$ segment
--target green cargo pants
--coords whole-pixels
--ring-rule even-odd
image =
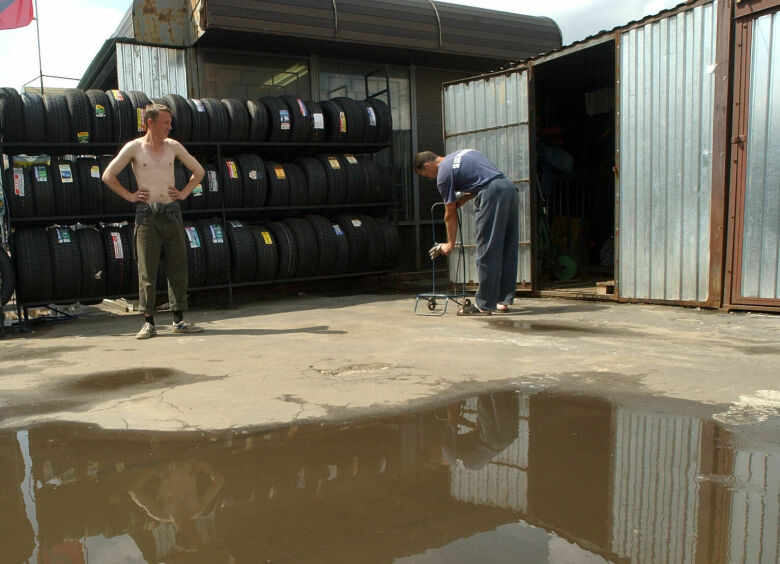
[[[155,310],[157,277],[161,254],[164,261],[167,278],[169,304],[172,311],[186,311],[188,307],[187,297],[188,281],[188,267],[186,249],[186,239],[180,207],[177,202],[175,206],[169,204],[162,213],[153,213],[148,205],[140,206],[136,213],[135,236],[135,246],[139,285],[139,308],[145,315],[153,315]]]

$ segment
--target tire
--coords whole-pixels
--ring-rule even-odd
[[[286,105],[290,112],[291,130],[290,141],[298,143],[308,142],[311,135],[313,124],[313,118],[309,110],[304,101],[296,96],[284,95],[278,98]]]
[[[347,120],[344,110],[337,102],[330,100],[328,101],[320,101],[319,104],[322,110],[324,118],[324,126],[323,141],[329,143],[340,143],[345,141]]]
[[[319,206],[325,204],[328,196],[328,185],[326,173],[324,166],[321,161],[313,157],[303,157],[296,160],[295,162],[301,169],[305,175],[307,188],[307,195],[306,204],[313,206]]]
[[[177,190],[181,192],[188,183],[191,176],[191,173],[182,162],[177,159],[174,162],[174,185]],[[191,198],[188,198],[184,200],[179,200],[180,209],[185,210],[190,209],[189,205]]]
[[[43,227],[33,227],[16,229],[13,238],[17,280],[17,301],[22,305],[43,305],[51,302],[53,294],[53,279],[52,264],[46,231]]]
[[[72,141],[71,134],[71,120],[66,96],[57,94],[47,94],[43,96],[44,106],[44,119],[46,123],[46,141],[53,143],[64,143]]]
[[[137,91],[128,91],[128,98],[133,106],[133,120],[134,138],[144,134],[145,130],[145,109],[151,102],[144,92]]]
[[[261,207],[265,204],[267,189],[267,178],[264,164],[258,155],[245,153],[236,156],[236,160],[241,178],[243,188],[242,199],[243,208],[256,208]]]
[[[59,217],[64,217],[75,221],[75,217],[80,214],[81,192],[80,187],[79,175],[75,165],[72,161],[61,158],[56,158],[52,161],[51,172],[55,204],[55,215]]]
[[[132,204],[111,190],[107,185],[102,182],[102,176],[108,166],[113,159],[113,155],[102,155],[97,159],[100,173],[99,188],[102,193],[103,206],[102,213],[107,214],[131,214],[134,210]],[[117,174],[117,178],[122,186],[131,192],[135,192],[137,189],[135,178],[131,165],[128,164],[124,169]]]
[[[377,166],[370,158],[366,159],[360,159],[360,165],[363,169],[363,174],[365,181],[363,189],[362,198],[362,203],[377,203],[381,202],[382,190],[381,175]]]
[[[15,291],[16,287],[16,276],[12,261],[3,249],[0,249],[0,307],[3,306],[9,302]]]
[[[312,226],[315,236],[317,247],[317,263],[314,271],[314,275],[319,276],[325,276],[333,274],[338,265],[338,247],[337,236],[330,221],[324,217],[319,215],[307,215],[304,219]],[[346,261],[343,266],[346,268]]]
[[[258,100],[247,100],[246,105],[249,118],[249,141],[263,142],[267,140],[269,134],[270,120],[267,108],[263,102]]]
[[[200,100],[206,109],[208,117],[208,128],[207,141],[212,142],[223,142],[227,140],[229,133],[229,117],[226,108],[218,99],[208,98],[204,98]]]
[[[206,274],[204,280],[204,286],[228,285],[230,271],[230,255],[228,243],[223,227],[217,219],[200,219],[197,223],[200,239],[204,246],[205,254]]]
[[[269,126],[268,142],[289,142],[292,135],[290,111],[287,105],[280,99],[276,97],[266,96],[259,99],[268,109],[270,128]]]
[[[239,221],[227,220],[226,229],[230,248],[231,280],[234,283],[242,283],[251,282],[255,279],[256,259],[255,243],[250,229],[243,223]]]
[[[369,98],[366,101],[373,110],[377,121],[377,133],[375,143],[387,144],[391,142],[392,134],[392,117],[390,109],[386,103],[376,98]]]
[[[11,219],[35,217],[36,208],[29,167],[12,167],[5,170],[4,177],[4,183],[5,199]]]
[[[349,272],[350,254],[350,248],[348,239],[346,234],[339,224],[331,221],[331,228],[335,236],[336,260],[333,269],[333,274],[343,274]]]
[[[106,280],[106,296],[123,296],[127,294],[133,276],[132,270],[137,268],[131,252],[131,245],[122,229],[117,227],[108,226],[101,228],[101,235],[104,247],[106,266],[105,274]]]
[[[308,190],[306,177],[300,166],[294,163],[285,163],[284,166],[289,182],[289,197],[288,206],[305,206],[308,198]]]
[[[199,288],[205,286],[206,272],[206,259],[205,250],[201,236],[196,224],[190,221],[185,221],[184,226],[186,241],[186,246],[188,265],[188,289]]]
[[[91,118],[91,104],[89,98],[83,90],[77,89],[66,89],[65,94],[70,120],[69,142],[88,143],[93,140]]]
[[[266,207],[284,207],[289,204],[290,192],[289,180],[287,172],[282,164],[271,161],[265,161],[266,176],[268,182],[267,186]]]
[[[362,223],[363,227],[367,230],[368,238],[368,249],[365,267],[367,271],[379,271],[384,263],[385,245],[384,235],[382,229],[373,217],[362,214],[355,215]]]
[[[202,183],[205,194],[205,199],[206,209],[213,210],[217,210],[221,209],[223,200],[223,194],[219,174],[215,166],[211,164],[204,164],[205,175]]]
[[[125,284],[123,288],[123,296],[138,295],[140,290],[136,257],[135,242],[135,223],[129,223],[124,225],[120,229],[122,235],[128,246],[131,266],[128,270],[128,275],[125,280]]]
[[[382,268],[386,270],[394,268],[396,266],[400,251],[400,241],[398,228],[386,219],[381,218],[376,220],[382,231],[384,240],[384,254]]]
[[[53,301],[63,303],[63,302],[74,303],[78,300],[81,294],[81,273],[82,269],[79,245],[74,232],[70,227],[60,226],[54,226],[47,230],[49,249],[53,270]]]
[[[366,117],[364,117],[365,112],[358,102],[350,98],[344,97],[339,97],[334,99],[343,109],[347,119],[346,132],[343,141],[352,144],[364,143]]]
[[[191,140],[192,126],[191,110],[185,99],[181,96],[176,94],[167,94],[162,97],[163,103],[171,110],[172,116],[172,128],[168,136],[183,143],[187,143]]]
[[[254,281],[262,281],[275,279],[277,275],[279,257],[277,244],[272,232],[266,228],[255,226],[249,226],[255,248],[255,274]]]
[[[368,231],[359,219],[353,214],[340,214],[335,217],[336,221],[346,235],[349,247],[349,255],[348,272],[367,272],[368,255],[370,251],[369,246],[370,244]]]
[[[36,217],[44,217],[48,218],[56,215],[56,206],[53,181],[50,166],[43,164],[35,164],[30,167],[30,182],[35,203],[35,207]]]
[[[24,117],[25,113],[22,100],[18,92],[13,88],[0,88],[0,133],[4,142],[19,142],[24,141],[25,127]]]
[[[106,280],[107,276],[105,247],[101,232],[94,228],[89,227],[75,230],[75,238],[78,244],[81,262],[79,302],[91,302],[106,295]]]
[[[90,103],[91,135],[90,141],[94,143],[110,143],[114,140],[113,133],[114,124],[113,109],[109,98],[103,90],[92,90],[85,91]]]
[[[191,142],[203,142],[208,141],[208,132],[209,120],[205,105],[200,100],[194,99],[187,99],[186,102],[190,109],[191,125]]]
[[[190,210],[203,210],[207,208],[207,185],[208,179],[204,176],[199,185],[196,185],[187,200],[187,208]]]
[[[21,100],[23,107],[23,112],[24,132],[20,134],[23,135],[26,142],[45,142],[46,138],[45,108],[42,96],[36,93],[25,93],[21,95]]]
[[[355,103],[361,108],[364,122],[364,130],[362,142],[368,144],[372,144],[377,142],[379,127],[379,123],[377,119],[376,113],[372,105],[366,100],[356,100]]]
[[[242,204],[242,183],[241,174],[235,160],[231,158],[222,158],[220,161],[220,180],[223,192],[223,206],[228,209],[235,208],[241,208]]]
[[[249,134],[249,116],[245,105],[240,100],[228,98],[220,100],[225,108],[229,119],[229,129],[227,141],[232,142],[244,142],[248,140]]]
[[[134,138],[136,134],[135,108],[133,103],[129,98],[127,93],[119,90],[108,90],[106,93],[111,110],[112,118],[112,141],[124,143]]]
[[[278,257],[278,266],[276,275],[276,279],[283,280],[294,279],[298,266],[297,243],[293,233],[288,226],[281,222],[270,222],[265,224],[265,228],[270,231],[277,245]]]
[[[98,215],[103,213],[103,205],[106,188],[105,189],[100,177],[101,173],[98,161],[92,157],[78,157],[75,164],[76,171],[79,178],[79,182],[81,198],[81,203],[80,208],[81,214],[88,215]]]
[[[317,238],[314,229],[310,223],[304,219],[300,218],[287,218],[283,222],[292,232],[295,238],[298,260],[295,274],[296,278],[306,278],[314,276],[316,272],[318,264],[318,249]]]
[[[355,204],[363,202],[365,187],[365,174],[363,168],[357,158],[353,155],[338,155],[338,159],[341,166],[345,173],[346,181],[346,190],[345,203],[350,204]]]
[[[317,155],[317,157],[323,165],[326,177],[328,189],[326,201],[326,204],[332,205],[345,204],[347,195],[347,181],[346,172],[341,165],[337,155],[324,154],[322,155]]]
[[[322,108],[319,103],[311,101],[306,101],[305,103],[312,117],[312,127],[309,141],[313,143],[322,143],[325,137],[325,122]]]

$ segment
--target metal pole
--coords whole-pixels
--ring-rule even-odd
[[[39,13],[37,4],[37,0],[35,0],[35,16],[37,35],[38,52],[39,64],[39,70],[41,90],[41,95],[45,94],[44,93],[43,77],[42,68],[41,50],[40,43],[39,18]]]

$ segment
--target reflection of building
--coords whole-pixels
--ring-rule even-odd
[[[561,561],[663,563],[777,562],[780,456],[759,442],[748,443],[707,420],[615,405],[601,399],[550,394],[490,394],[464,401],[464,418],[487,428],[497,423],[504,429],[478,435],[490,449],[503,442],[503,451],[443,466],[440,459],[450,429],[441,411],[335,426],[300,426],[259,433],[172,434],[107,432],[91,429],[35,428],[20,442],[14,433],[0,435],[0,534],[3,562],[23,562],[37,548],[39,555],[73,549],[86,555],[86,564],[100,561],[97,554],[123,555],[152,562],[174,559],[183,542],[175,524],[156,517],[131,499],[128,491],[143,474],[171,476],[175,469],[209,467],[220,477],[216,495],[208,499],[194,526],[197,556],[207,562],[257,562],[261,558],[327,562],[383,562],[423,554],[444,560],[485,559],[484,547],[499,547],[489,554],[498,560],[548,563]],[[208,473],[200,473],[194,486],[199,493],[209,489]],[[480,428],[463,424],[463,436]],[[35,482],[34,496],[23,487]]]

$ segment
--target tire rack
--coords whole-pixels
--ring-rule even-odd
[[[193,149],[216,150],[216,162],[220,162],[224,149],[230,149],[229,153],[246,152],[253,149],[264,158],[271,157],[282,160],[291,156],[302,156],[306,154],[331,153],[373,154],[383,149],[392,147],[392,138],[389,143],[360,143],[228,142],[191,142],[183,143],[188,150],[198,156],[204,154]],[[384,209],[394,205],[394,201],[357,204],[336,204],[313,206],[291,206],[244,208],[225,208],[223,204],[220,208],[199,210],[181,210],[184,217],[206,217],[220,214],[224,226],[229,212],[257,218],[267,217],[282,212],[312,212]],[[115,154],[125,143],[98,144],[94,143],[35,143],[21,142],[4,144],[0,139],[0,155],[9,154],[9,166],[13,167],[11,156],[18,154],[74,155],[87,154]],[[14,220],[7,205],[5,219],[7,227],[9,249],[13,249],[13,226],[63,223],[68,224],[85,221],[122,222],[134,218],[134,213],[39,217]],[[235,307],[233,299],[233,288],[307,281],[388,274],[393,270],[382,270],[288,279],[277,279],[239,283],[233,283],[229,270],[227,284],[189,288],[188,291],[228,290],[229,308]],[[17,317],[16,328],[20,330],[29,323],[28,308],[33,307],[45,307],[59,314],[63,313],[49,306],[59,304],[55,300],[44,303],[22,303],[15,298]],[[138,292],[119,295],[105,295],[100,299],[113,299],[138,296]],[[0,338],[5,335],[4,313],[0,312]],[[0,174],[5,175],[5,164],[0,160]],[[11,257],[15,267],[17,258]],[[17,296],[19,284],[17,275]],[[69,299],[66,304],[75,303]]]

